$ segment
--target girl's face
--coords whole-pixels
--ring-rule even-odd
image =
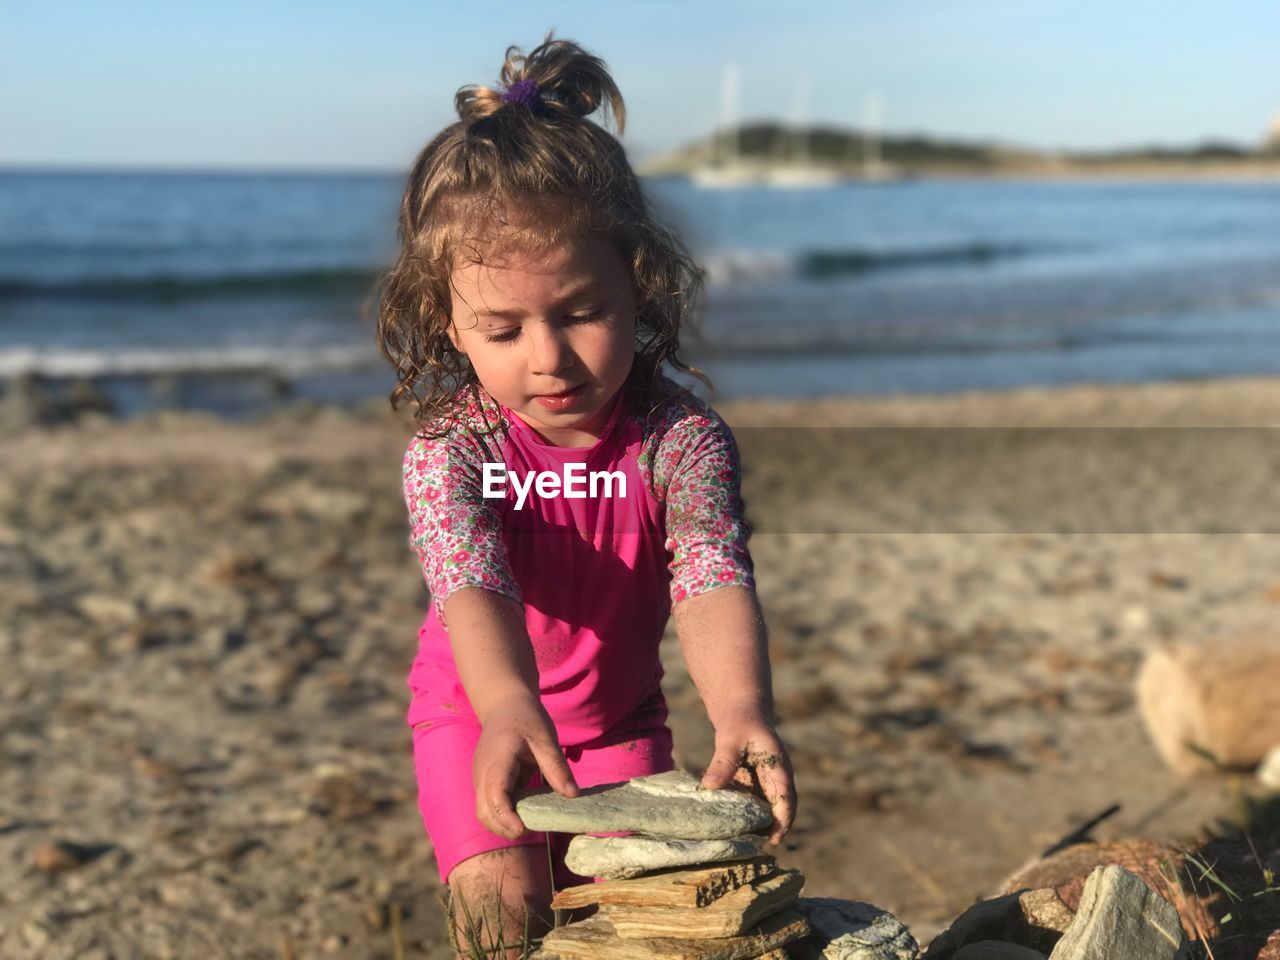
[[[466,263],[453,271],[450,339],[458,350],[467,355],[483,388],[553,445],[584,448],[595,443],[607,419],[608,405],[627,378],[635,353],[635,300],[630,273],[612,242],[586,236],[534,254],[508,253],[482,264]]]

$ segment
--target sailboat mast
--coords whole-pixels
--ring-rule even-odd
[[[793,114],[793,139],[795,147],[794,160],[795,166],[799,168],[808,167],[810,160],[810,153],[809,134],[807,129],[808,115],[808,78],[801,78],[797,81]]]
[[[879,132],[882,108],[881,98],[878,93],[871,93],[866,99],[866,108],[863,135],[863,165],[864,175],[874,175],[881,167]]]
[[[740,136],[737,126],[739,79],[739,70],[736,63],[731,62],[725,65],[723,80],[722,111],[722,122],[727,133],[725,139],[726,154],[721,160],[723,166],[736,166],[740,155]]]

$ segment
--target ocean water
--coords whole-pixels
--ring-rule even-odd
[[[707,268],[708,286],[702,336],[687,340],[686,356],[711,374],[719,397],[918,393],[1084,382],[1119,382],[1280,373],[1280,182],[997,181],[917,180],[808,189],[701,189],[673,179],[649,182],[649,195]],[[89,377],[127,415],[162,403],[246,414],[301,397],[351,401],[387,394],[394,378],[373,344],[373,278],[393,257],[401,175],[10,171],[0,171],[0,381],[32,371],[61,381]]]

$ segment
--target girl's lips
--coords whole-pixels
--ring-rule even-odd
[[[537,395],[538,397],[555,398],[567,397],[582,389],[583,384],[579,384],[578,386],[562,392],[553,394],[549,394]]]
[[[571,408],[584,393],[585,384],[580,384],[571,390],[556,394],[538,395],[534,398],[539,404],[550,410],[561,410]]]

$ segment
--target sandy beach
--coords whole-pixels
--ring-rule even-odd
[[[398,469],[412,426],[387,412],[308,407],[239,425],[196,414],[159,414],[129,423],[100,418],[0,437],[0,652],[0,955],[9,958],[392,956],[396,927],[410,957],[448,958],[435,868],[415,803],[404,680],[428,598],[408,542]],[[1132,678],[1147,649],[1274,618],[1280,599],[1280,450],[1271,439],[1280,420],[1280,380],[1236,380],[929,397],[733,403],[719,408],[738,433],[760,595],[770,627],[778,714],[797,769],[801,814],[780,858],[807,876],[806,895],[864,899],[897,913],[924,943],[965,907],[1058,839],[1115,802],[1122,810],[1094,830],[1095,838],[1190,836],[1234,810],[1246,778],[1181,782],[1159,762],[1134,709]],[[697,771],[710,757],[711,737],[672,633],[664,644],[678,763]]]

